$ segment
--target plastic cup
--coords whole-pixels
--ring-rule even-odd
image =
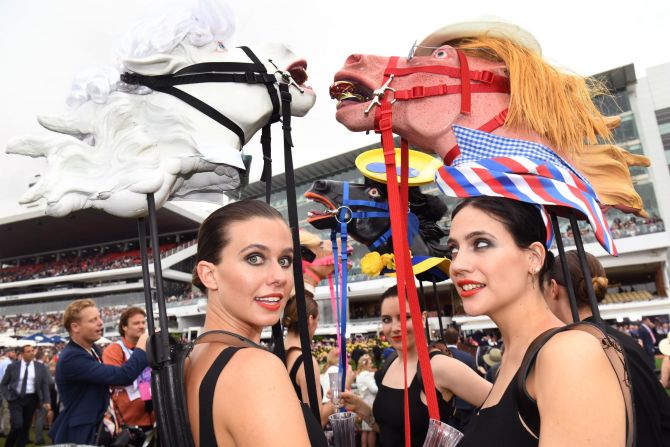
[[[462,433],[453,427],[440,421],[430,419],[429,426],[426,438],[422,447],[453,447],[457,445],[463,437]]]
[[[355,424],[355,414],[351,412],[342,412],[340,413],[335,413],[329,416],[329,420],[333,429],[334,447],[356,447]]]
[[[332,372],[328,374],[329,376],[329,380],[331,395],[331,402],[336,406],[334,407],[339,408],[340,402],[340,391],[341,377],[339,372]]]

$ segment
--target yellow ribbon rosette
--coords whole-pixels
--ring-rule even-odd
[[[372,277],[379,275],[384,266],[381,259],[381,255],[377,252],[370,252],[365,255],[361,260],[361,269],[362,273]]]
[[[381,255],[377,252],[370,252],[361,259],[361,272],[371,277],[375,277],[380,275],[381,271],[385,268],[395,270],[394,254],[383,254]]]

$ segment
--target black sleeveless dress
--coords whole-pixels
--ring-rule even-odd
[[[519,418],[519,411],[515,392],[516,380],[512,379],[497,405],[481,409],[473,415],[466,429],[464,437],[457,447],[487,447],[492,446],[507,447],[537,447],[538,441],[523,426]]]
[[[289,372],[289,377],[296,393],[298,399],[302,401],[302,392],[300,386],[297,381],[297,374],[303,362],[303,356],[301,353],[296,359],[293,364]],[[286,351],[287,357],[289,352],[293,350],[300,350],[300,348],[294,346],[290,348]],[[321,390],[321,394],[323,397],[323,388],[320,384]]]
[[[233,356],[238,350],[244,348],[236,347],[228,347],[222,351],[212,364],[204,377],[199,389],[199,408],[200,416],[199,420],[200,447],[217,447],[214,429],[213,412],[213,403],[215,386],[222,371]],[[301,405],[311,446],[320,447],[327,447],[327,441],[319,423],[315,419],[310,410],[305,405]]]
[[[380,429],[379,436],[380,447],[404,447],[405,443],[404,410],[404,389],[390,388],[381,383],[389,365],[375,377],[378,385],[378,391],[373,406],[373,414]],[[419,376],[419,368],[408,388],[410,413],[411,440],[411,447],[422,447],[428,430],[429,420],[428,407],[421,401],[420,397],[423,386]],[[452,403],[444,400],[441,394],[437,391],[438,404],[441,421],[446,422],[453,412]]]

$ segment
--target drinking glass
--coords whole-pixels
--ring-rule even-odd
[[[339,408],[340,404],[340,391],[341,377],[339,372],[332,372],[328,374],[329,376],[329,380],[331,395],[331,402],[336,406],[334,407]]]
[[[429,426],[426,438],[422,447],[454,447],[459,443],[463,436],[462,433],[453,427],[440,421],[430,419]]]
[[[355,414],[351,412],[341,412],[339,413],[335,413],[329,416],[329,420],[333,429],[334,439],[334,447],[356,447],[355,426]]]

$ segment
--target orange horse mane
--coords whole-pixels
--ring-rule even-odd
[[[585,144],[596,144],[599,139],[611,142],[612,138],[603,116],[594,105],[592,97],[608,93],[603,84],[595,80],[589,80],[577,75],[561,71],[548,63],[537,53],[510,40],[481,36],[447,42],[452,46],[461,50],[467,55],[505,64],[509,73],[511,95],[506,127],[533,131],[548,141],[556,151],[569,157],[579,154]]]

